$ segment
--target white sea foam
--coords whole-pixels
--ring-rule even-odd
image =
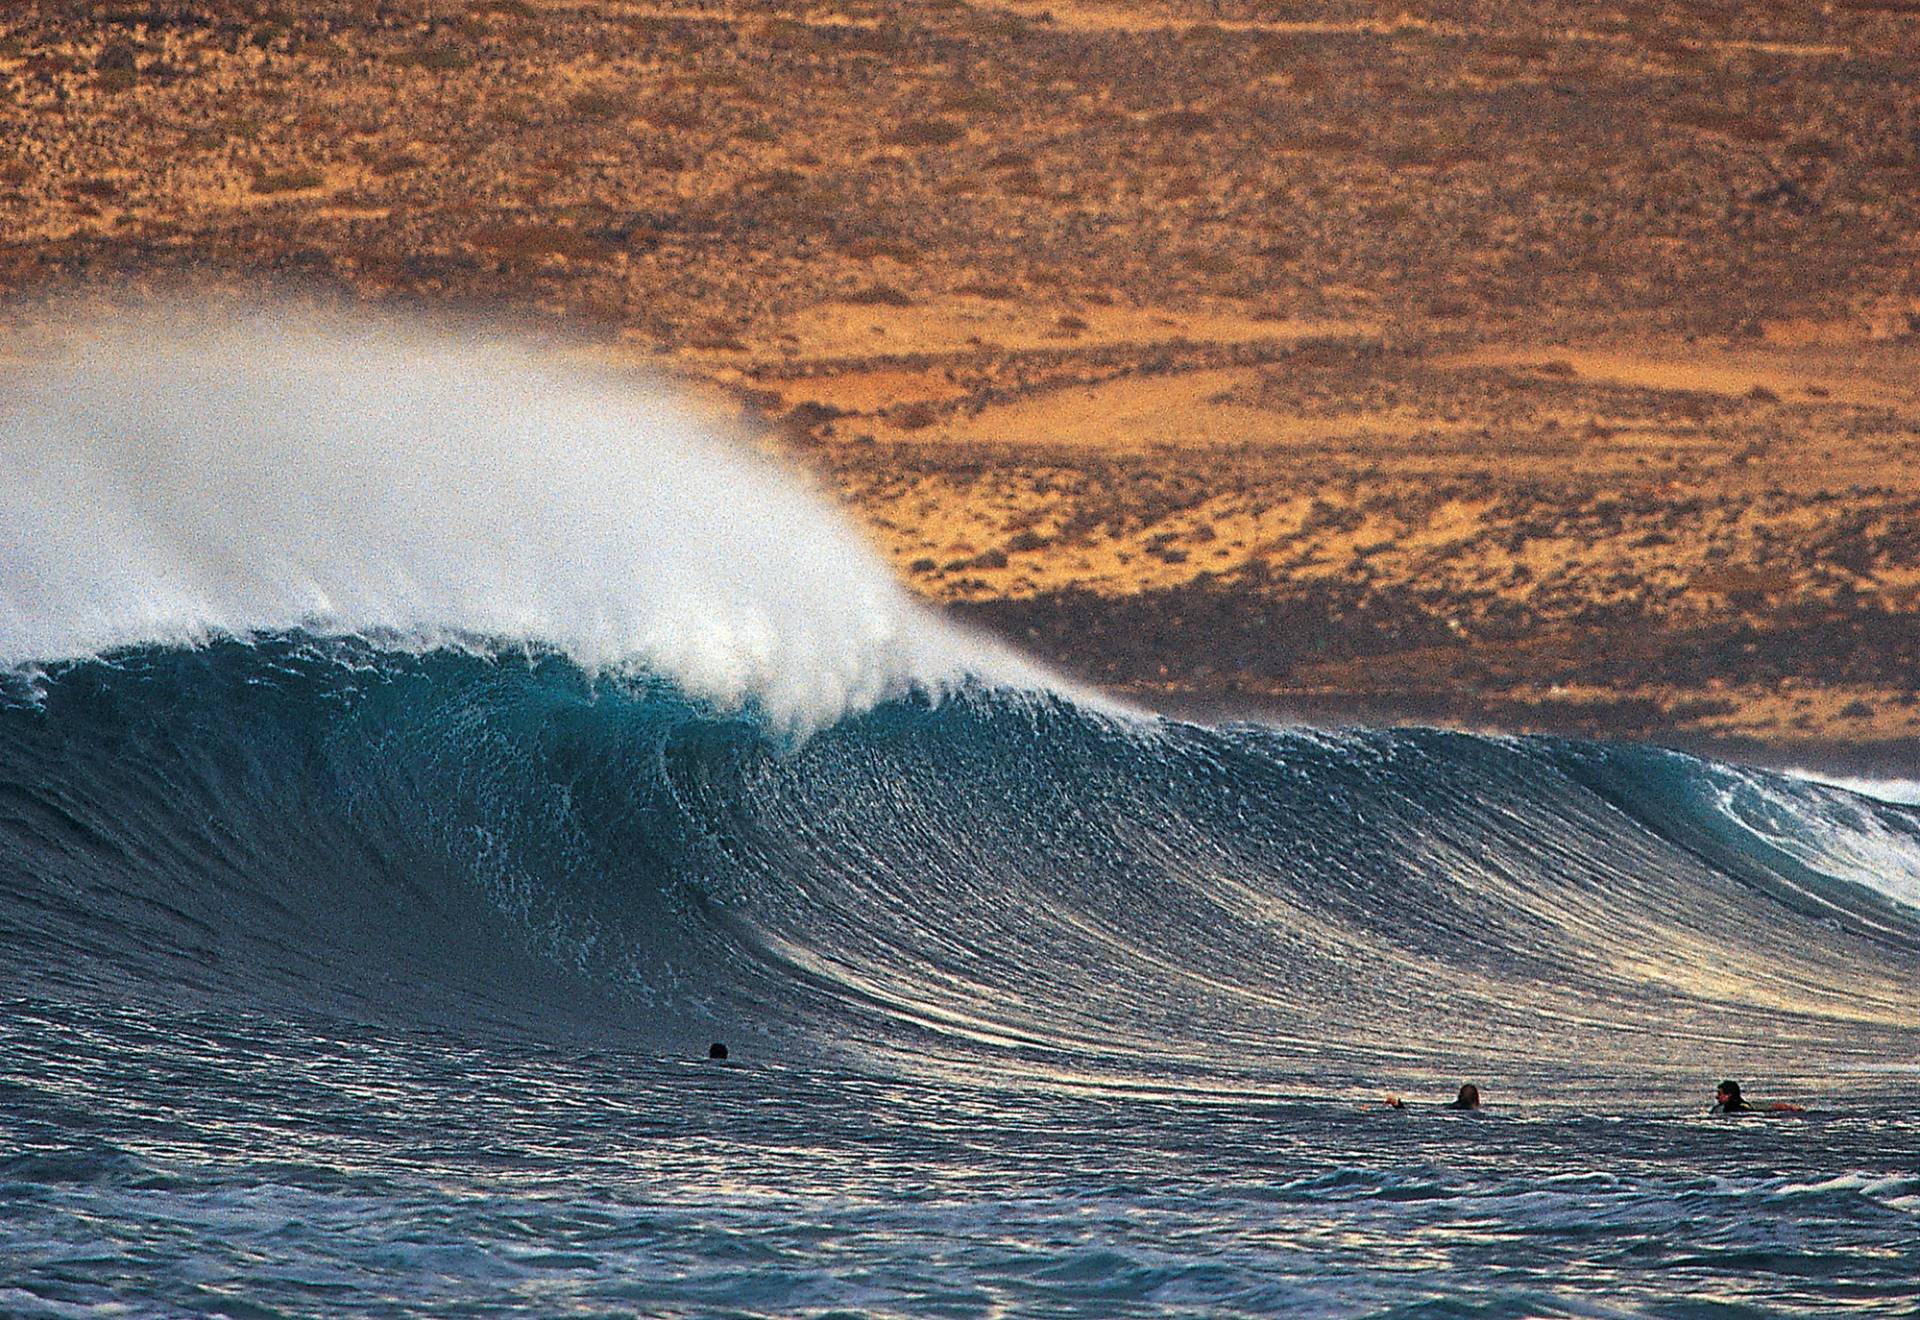
[[[507,332],[463,333],[258,307],[226,312],[175,308],[73,333],[60,353],[8,371],[0,399],[0,666],[88,656],[133,644],[185,644],[292,629],[391,636],[422,647],[475,638],[556,648],[588,668],[647,668],[720,705],[754,704],[787,727],[816,728],[915,684],[937,689],[968,673],[1019,683],[1032,677],[1022,664],[956,631],[913,602],[858,534],[798,477],[721,436],[661,388],[586,367],[569,367]]]
[[[1719,795],[1719,808],[1763,840],[1815,871],[1860,884],[1906,906],[1920,908],[1920,846],[1911,829],[1887,821],[1888,807],[1875,810],[1860,798],[1824,790],[1840,786],[1857,792],[1855,785],[1798,774],[1804,786],[1794,789],[1791,780],[1727,768]],[[1882,794],[1873,794],[1884,801],[1898,802]]]
[[[1920,780],[1900,778],[1882,778],[1839,776],[1817,771],[1796,768],[1786,772],[1797,777],[1846,789],[1852,792],[1901,805],[1920,805]]]

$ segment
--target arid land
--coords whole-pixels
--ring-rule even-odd
[[[208,286],[512,315],[554,325],[598,352],[727,395],[844,498],[916,591],[1074,672],[1147,703],[1182,709],[1423,720],[1656,739],[1752,756],[1912,774],[1920,735],[1920,0],[1801,3],[1147,3],[688,4],[569,0],[19,2],[0,9],[0,281],[8,324],[26,328],[52,300]]]

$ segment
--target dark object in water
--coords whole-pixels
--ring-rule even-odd
[[[1716,1094],[1716,1102],[1710,1112],[1716,1113],[1762,1112],[1760,1108],[1745,1100],[1739,1082],[1726,1080],[1719,1084]],[[1772,1114],[1802,1114],[1806,1112],[1805,1106],[1788,1102],[1774,1102],[1766,1106],[1764,1112]]]
[[[715,1042],[710,1045],[707,1056],[711,1060],[725,1060],[729,1057],[728,1047],[723,1043]]]
[[[1480,1097],[1476,1084],[1466,1083],[1460,1087],[1456,1100],[1448,1104],[1447,1108],[1459,1110],[1475,1110],[1481,1107]]]

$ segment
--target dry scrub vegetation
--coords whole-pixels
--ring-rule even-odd
[[[1486,4],[1483,0],[1079,0],[1067,3],[637,3],[632,0],[21,0],[0,12],[0,278],[15,320],[60,289],[271,283],[329,297],[499,308],[567,325],[612,353],[732,393],[847,496],[919,591],[997,625],[1075,670],[1164,700],[1207,700],[1785,745],[1913,745],[1920,557],[1920,10],[1896,1]]]

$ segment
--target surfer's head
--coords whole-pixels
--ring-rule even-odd
[[[1743,1099],[1740,1085],[1737,1081],[1729,1080],[1723,1080],[1718,1086],[1716,1092],[1716,1101],[1723,1105],[1739,1105]]]
[[[1465,1109],[1479,1108],[1481,1103],[1480,1096],[1476,1085],[1471,1083],[1461,1084],[1453,1107]]]
[[[728,1047],[723,1043],[715,1042],[710,1045],[707,1057],[711,1060],[726,1060],[728,1056]]]

